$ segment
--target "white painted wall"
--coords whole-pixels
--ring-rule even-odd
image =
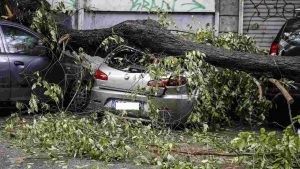
[[[215,12],[215,0],[47,0],[54,8],[59,2],[63,2],[67,8],[71,8],[76,9],[79,3],[84,4],[85,8],[86,8],[92,11],[120,11],[124,12],[124,11],[128,12],[132,11],[133,12],[151,12],[156,11],[160,9],[167,12]]]
[[[124,12],[122,14],[118,13],[108,12],[85,12],[85,18],[82,26],[81,29],[98,29],[110,27],[115,25],[126,20],[131,20],[152,19],[156,20],[158,19],[156,15],[154,14],[141,13],[137,14]],[[193,15],[186,13],[175,13],[170,16],[177,26],[176,28],[172,27],[169,29],[188,30],[190,29],[186,26],[190,23],[193,27],[192,30],[203,27],[209,24],[212,26],[214,25],[214,14],[199,13],[199,15]]]
[[[157,20],[157,16],[153,12],[159,8],[164,11],[168,11],[178,27],[176,28],[182,30],[187,30],[187,25],[192,24],[194,29],[200,28],[208,24],[212,26],[216,25],[216,20],[215,13],[217,12],[216,7],[216,0],[48,0],[52,7],[56,7],[59,2],[64,2],[65,6],[70,9],[79,9],[76,15],[72,16],[72,27],[78,29],[94,29],[105,28],[110,27],[126,20],[145,19],[149,18]]]
[[[155,11],[158,9],[169,12],[215,12],[215,0],[88,0],[87,3],[87,7],[92,10],[95,11],[136,11],[141,12]]]

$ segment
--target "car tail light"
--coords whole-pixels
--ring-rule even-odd
[[[153,87],[161,87],[163,88],[167,86],[179,86],[183,85],[187,83],[187,79],[186,78],[181,76],[176,76],[178,77],[172,77],[169,79],[153,80],[148,82],[148,86]]]
[[[94,77],[96,78],[94,79],[104,80],[108,80],[108,76],[102,71],[101,70],[97,70],[95,73]]]
[[[279,53],[279,49],[278,44],[272,44],[271,46],[270,53],[268,54],[275,56],[273,55],[278,55]]]

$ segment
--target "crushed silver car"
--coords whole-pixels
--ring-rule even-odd
[[[142,117],[147,118],[147,113],[152,112],[157,112],[160,120],[162,120],[168,124],[178,124],[186,122],[193,109],[195,102],[194,95],[188,95],[187,88],[187,81],[184,76],[176,77],[171,76],[160,80],[153,80],[147,72],[146,70],[146,66],[141,64],[140,60],[145,56],[145,53],[127,46],[120,46],[107,55],[107,56],[95,72],[95,81],[93,89],[92,87],[91,100],[92,104],[100,106],[101,108],[105,108],[115,112],[120,113],[124,111],[128,112],[128,117]],[[158,87],[156,91],[153,95],[144,93],[147,90],[141,90],[139,89],[153,88]]]

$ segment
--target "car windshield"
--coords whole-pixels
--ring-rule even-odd
[[[109,66],[119,70],[133,72],[144,72],[146,68],[149,63],[147,55],[135,50],[125,49],[126,50],[119,51],[115,53],[112,53],[111,57],[109,58],[108,59],[106,62],[108,65]]]

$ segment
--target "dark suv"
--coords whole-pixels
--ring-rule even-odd
[[[269,54],[271,55],[288,56],[300,56],[300,14],[297,17],[287,20],[280,30],[273,42],[271,46]],[[272,86],[269,91],[267,95],[269,99],[273,100],[274,105],[270,113],[271,120],[278,124],[286,126],[286,125],[290,124],[290,119],[288,113],[289,109],[285,99],[278,89]],[[293,117],[300,115],[300,82],[296,82],[293,87],[289,90],[289,92],[295,100],[295,101],[291,106],[292,113]]]
[[[274,55],[291,56],[300,56],[300,16],[295,18],[287,20],[280,30],[272,44],[270,50],[270,55]]]
[[[35,32],[21,25],[14,23],[0,20],[0,95],[1,93],[0,103],[9,103],[19,101],[29,101],[32,92],[31,87],[35,80],[34,72],[39,71],[44,78],[49,82],[59,84],[64,90],[65,100],[71,100],[71,93],[77,93],[75,91],[74,83],[79,76],[82,66],[74,63],[75,58],[69,56],[65,56],[61,58],[57,58],[54,54],[43,45],[41,36]],[[74,104],[78,103],[84,107],[88,100],[88,92],[84,91],[82,95],[81,90],[77,95],[81,97],[75,97]]]

